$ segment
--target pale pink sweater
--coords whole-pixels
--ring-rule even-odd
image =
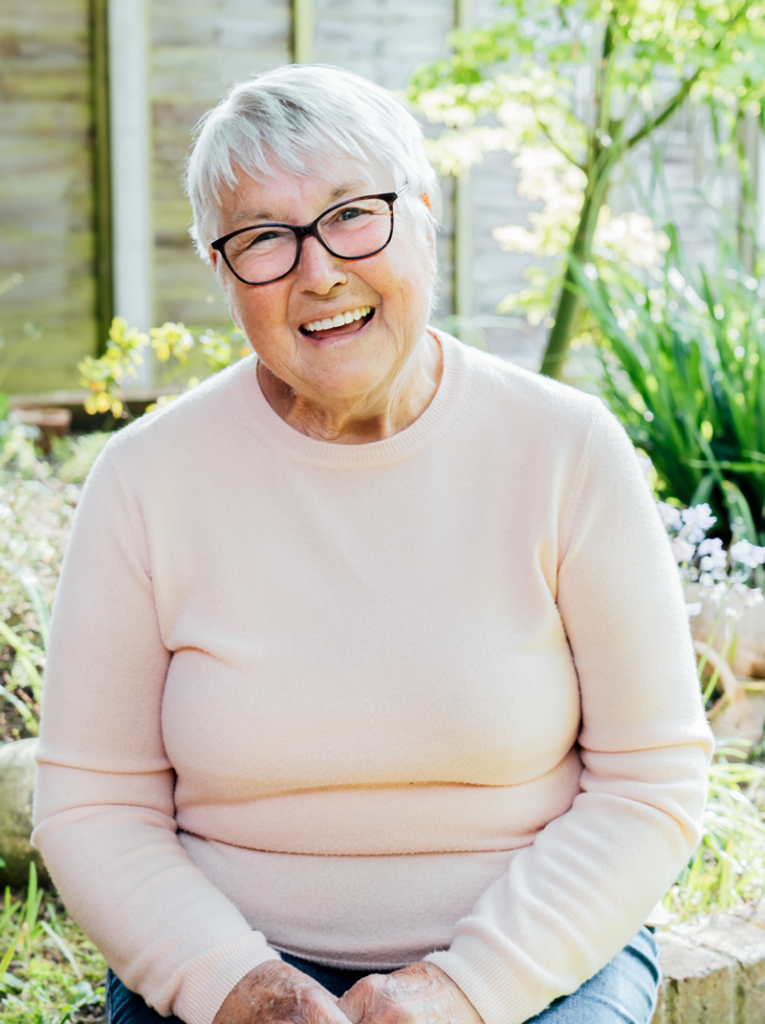
[[[262,398],[252,357],[113,437],[88,480],[71,537],[56,601],[46,679],[34,837],[70,910],[122,979],[164,1014],[174,1012],[190,1024],[209,1024],[229,990],[252,968],[284,950],[335,965],[387,968],[428,956],[461,986],[487,1024],[518,1024],[592,975],[628,941],[686,860],[699,835],[709,743],[677,573],[653,503],[625,434],[597,400],[441,337],[445,372],[433,403],[411,427],[385,441],[357,446],[317,442],[287,427]]]

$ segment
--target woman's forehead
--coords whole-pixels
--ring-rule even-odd
[[[378,166],[366,164],[356,160],[347,159],[335,161],[319,170],[299,175],[289,171],[277,171],[266,180],[254,177],[239,167],[235,167],[237,186],[224,195],[221,211],[234,230],[241,224],[257,221],[279,221],[303,224],[311,221],[325,209],[345,199],[365,194],[390,190],[394,188],[393,176]]]

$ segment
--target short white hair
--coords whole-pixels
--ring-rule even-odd
[[[256,76],[233,87],[225,98],[199,120],[194,132],[196,141],[187,166],[186,184],[193,211],[192,238],[201,257],[209,262],[208,247],[217,236],[217,217],[225,191],[237,187],[234,164],[262,183],[285,171],[302,177],[314,176],[328,158],[349,157],[391,170],[397,191],[408,186],[400,200],[414,215],[425,235],[433,230],[440,207],[440,192],[436,175],[426,157],[421,127],[399,99],[389,91],[353,73],[328,65],[288,65]]]

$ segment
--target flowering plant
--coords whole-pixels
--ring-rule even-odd
[[[83,404],[89,415],[110,412],[116,420],[132,418],[127,405],[129,385],[138,379],[138,368],[143,364],[145,355],[152,351],[159,362],[166,363],[172,360],[176,368],[185,365],[195,345],[195,338],[183,323],[167,322],[160,327],[151,329],[148,335],[129,325],[123,318],[116,317],[112,322],[105,352],[99,359],[88,355],[78,366],[81,374],[81,383],[92,391]],[[199,345],[204,362],[209,372],[216,373],[249,354],[251,350],[241,332],[233,327],[222,333],[209,328],[198,336]],[[148,411],[167,402],[174,396],[165,394]],[[187,390],[199,384],[199,377],[193,376],[186,383]]]
[[[704,503],[680,510],[670,503],[658,502],[658,510],[668,534],[682,582],[700,584],[696,600],[687,603],[688,616],[692,618],[701,613],[705,597],[710,600],[715,610],[714,619],[699,666],[700,675],[710,659],[709,652],[722,625],[723,641],[719,659],[723,661],[734,654],[738,623],[746,610],[763,602],[762,588],[751,586],[752,577],[765,562],[765,548],[743,539],[735,540],[726,550],[720,537],[708,537],[707,533],[717,521],[708,504]],[[711,698],[719,679],[721,666],[719,661],[704,692],[705,703]]]

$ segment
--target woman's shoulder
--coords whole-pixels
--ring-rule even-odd
[[[465,344],[447,336],[443,340],[452,347],[457,346],[458,356],[469,379],[467,399],[475,414],[486,422],[495,424],[497,429],[513,430],[514,436],[529,435],[541,439],[547,433],[560,444],[567,437],[582,439],[590,435],[596,424],[619,426],[600,399],[573,386],[525,369],[509,360]]]
[[[94,469],[111,468],[134,475],[169,473],[177,474],[190,461],[202,466],[207,458],[220,458],[236,434],[238,411],[238,390],[243,375],[254,373],[255,357],[247,357],[238,363],[218,373],[152,411],[131,422],[114,433],[103,450]]]

